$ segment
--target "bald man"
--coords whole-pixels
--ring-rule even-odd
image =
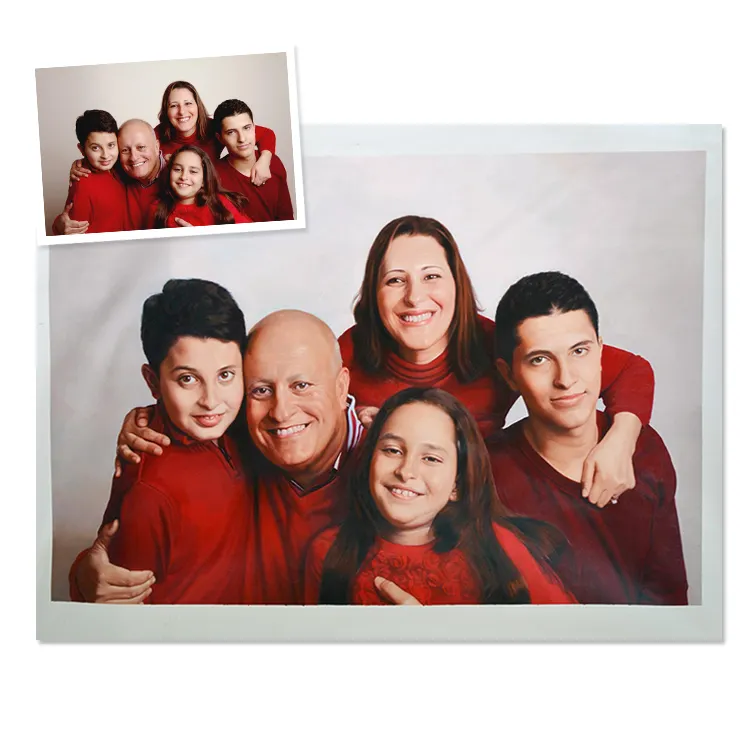
[[[144,230],[149,207],[158,196],[158,177],[166,164],[153,129],[147,122],[139,119],[131,119],[122,124],[118,132],[119,172],[126,190],[125,194],[126,230]],[[85,233],[89,223],[72,221],[69,216],[70,204],[63,213],[56,218],[53,224],[53,234],[70,234]]]
[[[251,329],[243,366],[246,390],[246,422],[252,442],[245,447],[251,514],[251,528],[247,546],[245,600],[247,604],[300,604],[303,600],[303,567],[308,544],[323,527],[340,520],[343,505],[342,488],[348,463],[364,431],[356,415],[353,400],[348,394],[349,374],[342,362],[335,335],[326,324],[306,312],[288,310],[272,313]],[[130,572],[110,564],[106,551],[114,528],[103,527],[92,549],[79,557],[71,570],[72,595],[78,600],[138,603],[146,598],[152,575],[150,571]]]

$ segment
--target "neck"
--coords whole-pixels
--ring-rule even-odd
[[[229,163],[238,171],[247,176],[249,176],[257,161],[257,160],[254,148],[247,157],[238,157],[232,154],[229,155]]]
[[[435,537],[432,527],[432,523],[412,529],[398,529],[391,527],[388,532],[384,535],[388,542],[405,546],[419,546],[427,544],[433,541]]]
[[[399,356],[404,360],[412,364],[419,365],[425,365],[431,363],[443,354],[447,348],[447,342],[441,341],[427,349],[421,350],[412,350],[400,346],[398,349]]]
[[[143,186],[147,186],[151,184],[157,177],[159,173],[161,166],[160,159],[157,159],[156,165],[150,174],[144,178],[138,180]]]
[[[191,205],[195,203],[195,198],[194,196],[192,197],[179,200],[178,199],[178,204],[181,205]]]
[[[568,430],[541,421],[530,415],[524,424],[524,434],[533,449],[548,463],[559,472],[573,481],[581,482],[583,463],[590,452],[598,442],[598,430],[595,409],[583,425]]]
[[[180,135],[181,138],[186,139],[191,137],[195,134],[197,127],[198,126],[193,126],[190,130],[186,132],[178,131]]]
[[[298,471],[286,471],[287,475],[304,489],[309,490],[327,481],[330,476],[338,457],[344,449],[347,435],[347,424],[346,415],[342,411],[342,418],[337,426],[335,434],[318,459],[311,465]]]

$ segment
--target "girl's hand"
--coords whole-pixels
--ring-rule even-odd
[[[636,483],[632,460],[641,426],[640,420],[634,414],[624,413],[617,413],[613,424],[605,436],[591,451],[584,462],[582,478],[582,495],[591,503],[601,508],[611,501],[615,504],[619,496],[624,492],[635,487]]]
[[[117,439],[117,446],[115,464],[115,477],[119,477],[122,472],[121,459],[130,463],[140,463],[141,459],[139,453],[145,453],[156,456],[162,455],[163,450],[161,446],[167,447],[170,443],[170,438],[149,428],[148,424],[153,414],[154,406],[133,408],[126,416]]]
[[[379,410],[379,407],[369,406],[357,407],[355,410],[358,417],[363,426],[368,429],[371,427],[373,421]]]
[[[69,176],[70,184],[83,178],[87,177],[91,174],[91,170],[83,166],[83,160],[79,159],[72,163]]]
[[[251,180],[256,186],[261,186],[271,177],[270,164],[272,155],[270,151],[264,151],[261,154],[252,169],[250,174]]]
[[[394,583],[378,575],[374,580],[375,586],[378,592],[391,604],[401,605],[422,606],[422,604],[413,596],[402,589]]]

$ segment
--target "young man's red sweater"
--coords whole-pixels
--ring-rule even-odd
[[[74,203],[69,215],[72,220],[90,222],[86,234],[121,231],[126,229],[126,208],[125,188],[122,182],[117,176],[114,169],[104,172],[93,172],[87,177],[76,182],[70,187],[66,203]]]
[[[252,474],[249,483],[252,506],[250,514],[250,535],[247,545],[247,562],[245,602],[249,604],[303,604],[304,565],[310,542],[324,528],[343,519],[346,477],[363,431],[350,400],[347,412],[347,437],[344,449],[327,481],[315,488],[305,490],[291,480],[277,467],[254,455]]]
[[[462,551],[455,549],[440,554],[434,550],[434,542],[425,545],[411,546],[396,544],[378,537],[353,581],[350,604],[373,605],[388,604],[375,587],[374,578],[380,576],[391,581],[413,596],[423,605],[483,604],[480,582]],[[575,599],[565,590],[553,572],[538,562],[514,532],[497,524],[492,524],[497,540],[518,570],[529,591],[532,604],[564,604],[575,603]],[[305,604],[318,604],[324,561],[338,533],[338,528],[329,528],[320,533],[311,544],[305,568]]]
[[[213,214],[207,205],[199,206],[194,203],[186,205],[177,204],[167,218],[166,228],[176,228],[180,226],[175,220],[179,218],[187,222],[192,226],[208,226],[216,224]],[[230,201],[223,195],[219,195],[219,199],[224,207],[229,210],[236,224],[252,223],[250,219],[246,216]],[[147,222],[148,228],[154,228],[156,212],[160,203],[156,200],[150,207]]]
[[[197,129],[189,138],[177,133],[174,139],[166,141],[161,123],[154,128],[156,137],[160,144],[161,150],[165,157],[169,157],[183,145],[196,145],[206,152],[214,165],[218,165],[224,147],[214,135],[213,122],[209,118],[209,135],[202,140],[199,139]],[[275,154],[276,138],[273,130],[256,124],[255,128],[256,146],[259,152],[268,151]]]
[[[242,604],[244,597],[249,502],[240,459],[232,440],[225,436],[216,441],[200,442],[193,440],[176,429],[159,406],[151,427],[170,436],[172,442],[158,458],[143,453],[140,464],[128,464],[122,476],[114,480],[103,524],[118,517],[120,526],[110,544],[109,555],[111,563],[133,570],[153,570],[156,580],[147,604]]]
[[[475,418],[483,435],[487,437],[504,426],[506,415],[518,397],[494,369],[470,383],[461,383],[455,373],[451,371],[447,350],[432,362],[424,365],[411,364],[392,351],[387,353],[384,369],[377,373],[368,373],[355,361],[352,334],[354,326],[338,337],[344,364],[349,369],[351,377],[350,392],[356,399],[359,407],[370,406],[380,407],[387,398],[399,391],[412,386],[441,388],[455,396],[466,406]],[[647,360],[623,350],[604,345],[602,355],[602,398],[609,413],[630,412],[636,414],[644,425],[649,422],[653,405],[654,387],[653,371]],[[490,361],[494,362],[494,322],[480,315],[480,322],[485,338]]]
[[[499,436],[488,442],[496,486],[501,501],[511,511],[553,524],[567,538],[568,546],[554,565],[558,577],[582,604],[663,604],[678,605],[687,603],[687,583],[679,525],[675,503],[676,475],[665,445],[654,429],[646,425],[641,432],[633,459],[637,487],[622,494],[617,502],[598,509],[581,496],[581,485],[559,473],[534,450],[523,434],[523,420],[510,426]],[[605,434],[610,424],[607,414],[596,412],[600,437]]]
[[[240,172],[231,165],[228,156],[220,160],[217,166],[217,173],[222,189],[243,194],[249,202],[243,209],[244,213],[254,221],[259,222],[270,221],[293,220],[294,215],[286,177],[286,171],[280,159],[274,155],[270,164],[271,178],[261,186],[256,186],[251,179]]]

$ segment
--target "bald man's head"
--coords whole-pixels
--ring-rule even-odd
[[[325,323],[309,313],[293,310],[283,310],[268,315],[251,329],[244,364],[244,372],[247,396],[247,423],[253,440],[264,455],[302,485],[307,486],[331,470],[345,442],[347,425],[346,414],[349,374],[343,366],[336,337]]]
[[[149,184],[158,176],[160,168],[159,144],[152,127],[145,121],[138,119],[131,119],[122,124],[118,132],[118,143],[121,165],[127,175],[144,184]]]

